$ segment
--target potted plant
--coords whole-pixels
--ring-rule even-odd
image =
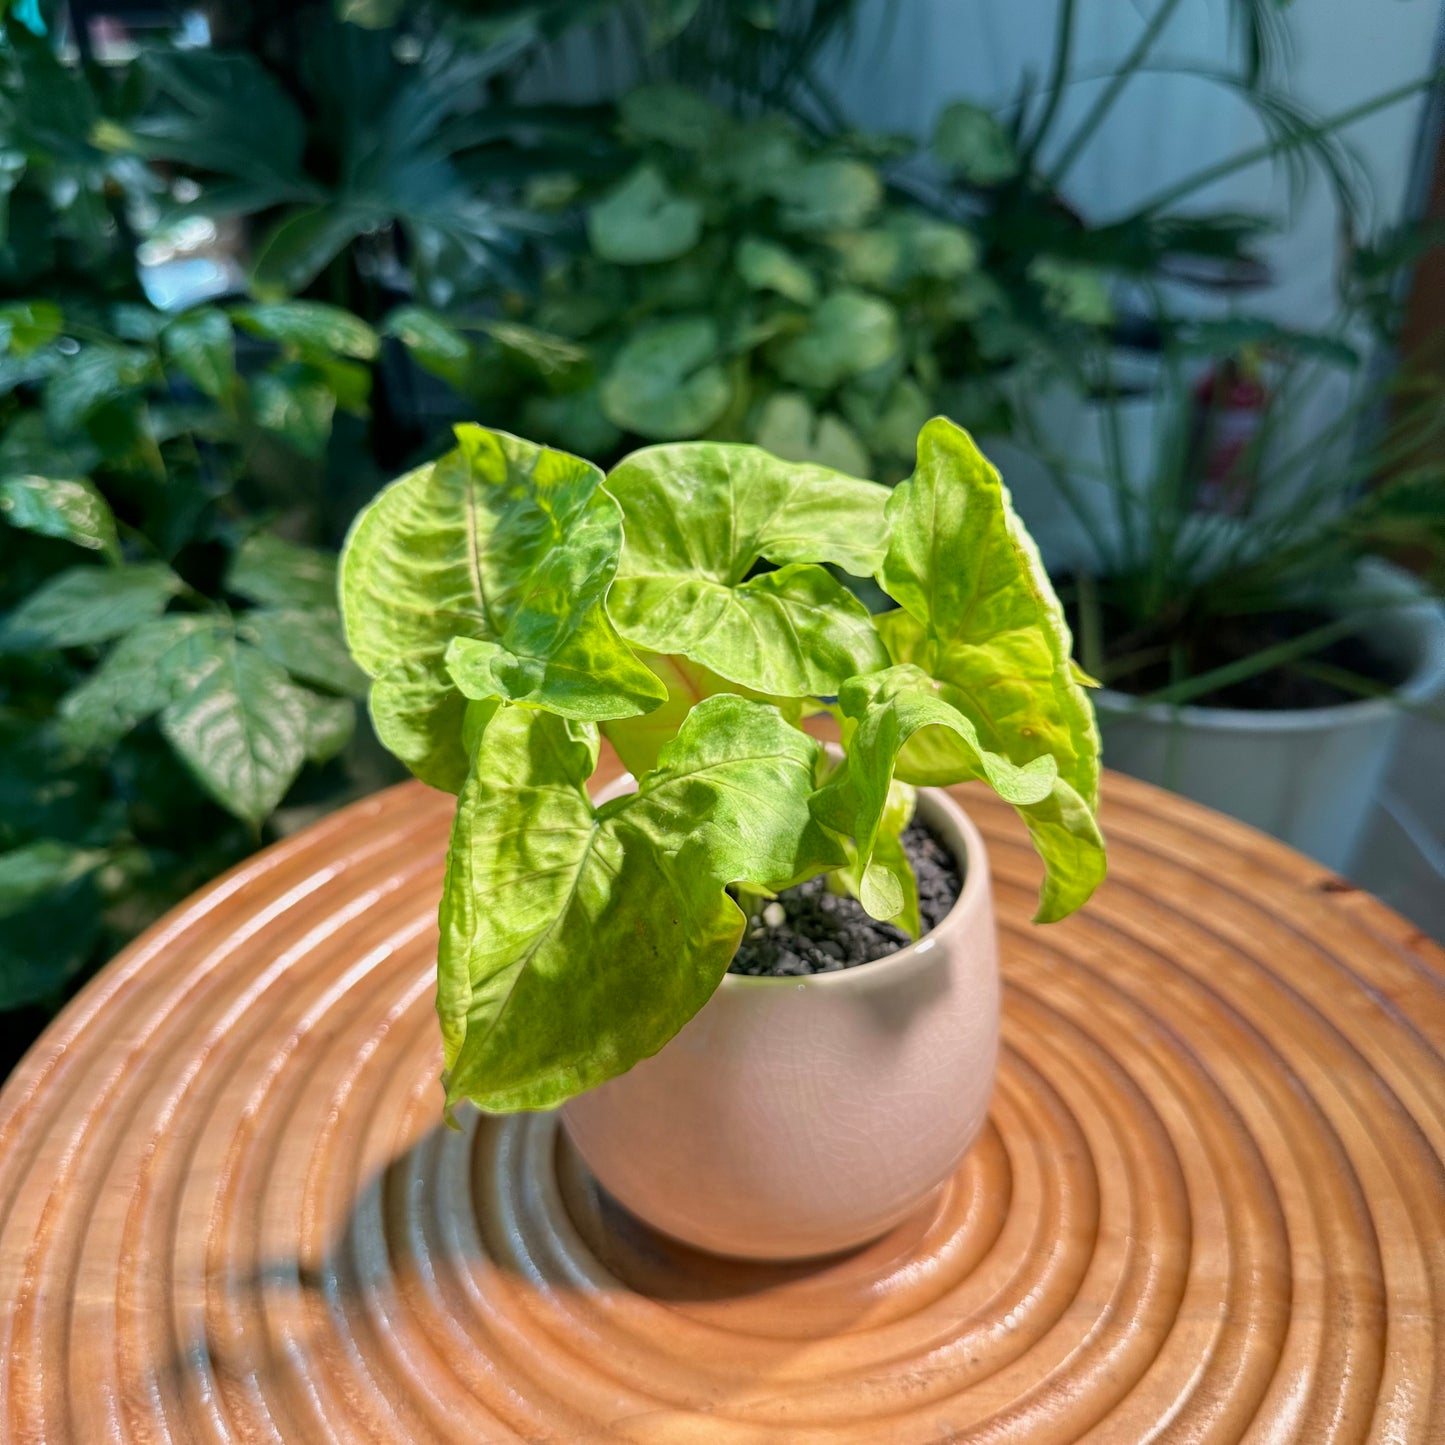
[[[1093,551],[1065,589],[1080,633],[1082,662],[1107,684],[1095,697],[1110,765],[1196,798],[1279,836],[1334,869],[1348,871],[1381,776],[1387,767],[1403,710],[1426,707],[1445,690],[1445,620],[1430,584],[1391,563],[1391,556],[1438,562],[1445,540],[1439,469],[1431,454],[1440,427],[1434,382],[1396,386],[1392,420],[1372,446],[1358,446],[1382,399],[1357,386],[1345,401],[1335,366],[1255,358],[1254,413],[1246,436],[1218,396],[1235,363],[1217,365],[1188,387],[1179,368],[1167,366],[1159,430],[1151,447],[1121,448],[1092,476],[1056,458],[1053,473],[1088,531]],[[1141,475],[1136,458],[1147,450],[1153,465]],[[1307,416],[1330,413],[1322,426]]]
[[[420,779],[458,794],[440,913],[439,994],[448,1111],[467,1099],[496,1113],[563,1106],[566,1131],[603,1184],[643,1219],[693,1244],[734,1255],[803,1256],[850,1246],[882,1232],[948,1176],[983,1122],[997,1047],[997,988],[987,860],[976,831],[939,786],[983,778],[1019,810],[1046,865],[1038,921],[1059,920],[1085,901],[1104,874],[1096,730],[1060,608],[997,474],[960,428],[938,418],[922,429],[915,472],[894,491],[741,444],[679,443],[639,450],[607,474],[577,458],[473,425],[457,428],[458,449],[392,483],[357,520],[342,556],[341,605],[353,657],[370,676],[377,733]],[[586,792],[605,736],[637,781],[595,803]],[[801,925],[810,908],[873,938],[857,960]],[[875,579],[896,606],[872,617],[831,570]],[[832,753],[800,726],[810,713],[835,715],[843,745]],[[919,785],[924,841],[906,831]],[[748,966],[783,977],[729,973],[746,941]],[[964,877],[951,908],[939,865]],[[922,897],[909,851],[931,858]]]

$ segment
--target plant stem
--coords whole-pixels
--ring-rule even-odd
[[[1054,51],[1046,90],[1046,102],[1038,123],[1022,151],[1023,170],[1027,171],[1047,136],[1062,102],[1073,45],[1076,0],[1062,0],[1056,27]]]
[[[1105,660],[1103,638],[1103,622],[1097,583],[1091,572],[1081,571],[1077,574],[1078,610],[1080,622],[1080,640],[1083,667],[1093,678],[1102,679],[1104,675]]]
[[[1045,178],[1045,186],[1052,191],[1058,190],[1067,174],[1110,110],[1121,92],[1151,50],[1161,31],[1179,5],[1180,0],[1163,0],[1141,35],[1067,142],[1062,153]]]
[[[1139,206],[1129,219],[1136,219],[1164,210],[1195,191],[1236,172],[1318,140],[1375,112],[1395,104],[1420,90],[1437,83],[1441,73],[1432,71],[1429,75],[1407,83],[1328,117],[1284,140],[1272,140],[1244,150],[1220,162],[1204,167],[1161,191]]]

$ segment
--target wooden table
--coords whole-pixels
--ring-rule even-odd
[[[990,1128],[936,1206],[865,1251],[817,1266],[763,1267],[713,1261],[651,1237],[597,1197],[546,1115],[441,1127],[433,988],[434,917],[451,800],[409,784],[358,804],[257,856],[166,919],[107,968],[43,1037],[0,1096],[0,1414],[5,1440],[84,1445],[114,1440],[832,1442],[1111,1440],[1439,1441],[1445,1438],[1445,956],[1405,922],[1293,852],[1233,822],[1128,779],[1106,783],[1112,879],[1082,916],[1053,929],[1028,926],[1037,868],[1012,814],[982,793],[963,792],[990,843],[1004,938],[1006,1051]]]

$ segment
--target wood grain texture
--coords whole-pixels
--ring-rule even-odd
[[[1445,957],[1405,922],[1279,844],[1147,786],[1112,776],[1105,787],[1112,879],[1081,917],[1048,929],[1029,926],[1038,869],[1014,816],[982,792],[960,790],[991,849],[1003,935],[1005,1056],[989,1128],[937,1204],[872,1247],[816,1266],[749,1266],[708,1259],[649,1236],[597,1196],[546,1115],[441,1127],[433,989],[434,918],[451,800],[409,784],[356,805],[253,859],[175,912],[113,963],[54,1024],[0,1095],[0,1419],[5,1441],[87,1445],[114,1440],[807,1442],[1024,1441],[1438,1441],[1445,1438]]]

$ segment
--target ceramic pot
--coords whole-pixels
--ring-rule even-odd
[[[873,963],[799,979],[726,975],[712,999],[659,1054],[564,1106],[562,1123],[583,1160],[610,1194],[647,1224],[688,1244],[717,1254],[758,1259],[799,1258],[841,1251],[875,1238],[917,1209],[950,1176],[986,1121],[1000,1039],[997,946],[987,854],[977,829],[946,793],[922,790],[918,811],[964,864],[964,891],[943,921],[914,944]]]
[[[1398,661],[1407,675],[1395,698],[1369,699],[1321,708],[1267,711],[1141,703],[1125,694],[1104,688],[1093,694],[1107,765],[1193,798],[1274,835],[1338,872],[1351,872],[1365,824],[1395,746],[1404,706],[1420,706],[1445,695],[1445,612],[1424,598],[1413,578],[1374,561],[1361,567],[1361,583],[1374,595],[1399,595],[1402,606],[1381,612],[1370,628],[1371,642],[1379,652]]]

